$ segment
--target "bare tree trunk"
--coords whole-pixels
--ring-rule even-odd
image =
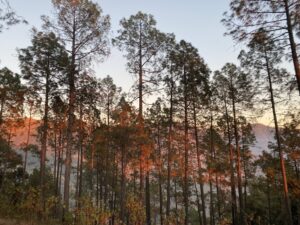
[[[293,24],[292,26],[289,4],[290,4],[288,0],[284,0],[285,10],[287,26],[287,28],[289,39],[292,56],[293,64],[294,64],[295,74],[297,82],[299,92],[300,94],[300,67],[299,60],[297,52],[297,45],[296,45],[294,36],[293,31]]]

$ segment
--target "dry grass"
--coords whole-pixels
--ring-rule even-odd
[[[10,219],[12,220],[4,219],[0,219],[0,225],[30,225],[32,224],[21,222],[16,220]]]

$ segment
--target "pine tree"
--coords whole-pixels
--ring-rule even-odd
[[[0,70],[0,129],[2,138],[6,138],[7,130],[5,126],[5,122],[9,119],[13,118],[15,119],[20,117],[22,113],[23,109],[24,96],[26,89],[21,83],[21,78],[19,74],[14,73],[10,70],[5,67]]]
[[[239,220],[239,224],[245,224],[245,214],[244,201],[242,191],[242,177],[241,164],[240,141],[240,135],[238,130],[237,117],[237,106],[242,105],[245,107],[252,107],[251,100],[253,99],[254,93],[252,87],[252,81],[250,76],[235,65],[228,63],[222,69],[220,74],[218,73],[215,75],[220,76],[215,78],[220,82],[217,86],[225,86],[227,93],[223,93],[222,95],[226,94],[225,103],[226,104],[230,105],[232,109],[233,127],[233,132],[235,141],[236,159],[236,168],[238,184],[239,213],[240,218]],[[226,114],[228,114],[227,106],[226,107]],[[228,134],[228,137],[232,134]]]
[[[163,64],[168,43],[171,37],[159,31],[156,27],[156,22],[152,15],[145,14],[139,11],[136,15],[132,15],[127,19],[122,19],[120,23],[122,28],[118,31],[119,35],[112,41],[121,49],[126,51],[126,57],[128,61],[127,67],[130,72],[138,76],[138,85],[139,113],[140,135],[145,136],[143,117],[143,96],[151,91],[151,89],[149,90],[151,84],[157,85],[157,75],[164,69]],[[147,224],[151,225],[150,204],[150,191],[148,183],[149,183],[149,171],[146,171],[146,185],[145,200],[146,206]],[[140,144],[140,194],[143,195],[144,183],[144,166],[142,161],[144,153],[143,144]]]
[[[67,211],[69,208],[70,180],[71,172],[72,150],[74,142],[72,133],[75,119],[74,117],[76,97],[76,92],[75,81],[79,74],[80,70],[79,65],[87,67],[93,58],[102,59],[109,54],[107,35],[110,29],[110,20],[109,16],[104,15],[100,6],[88,0],[71,1],[69,0],[52,0],[55,11],[54,17],[55,21],[51,21],[48,17],[43,17],[45,23],[45,27],[50,27],[68,46],[67,50],[70,60],[70,65],[67,72],[68,94],[68,98],[69,102],[68,107],[67,145],[66,152],[65,180],[64,181],[64,202]]]
[[[184,164],[183,193],[184,202],[185,218],[185,224],[189,224],[189,153],[190,149],[189,136],[189,118],[190,108],[189,106],[192,101],[193,90],[197,90],[194,87],[200,88],[198,90],[203,90],[202,82],[208,77],[209,71],[203,59],[199,55],[197,50],[191,44],[186,42],[182,40],[179,44],[177,44],[171,54],[170,58],[172,62],[174,75],[178,77],[179,83],[179,89],[180,95],[179,99],[183,112],[184,139]]]
[[[271,39],[268,38],[268,34],[262,28],[259,32],[254,35],[252,40],[249,44],[250,49],[249,54],[241,55],[241,59],[244,60],[244,65],[253,68],[257,71],[258,76],[265,76],[263,84],[264,84],[269,92],[269,100],[271,104],[274,123],[275,129],[275,134],[280,160],[281,169],[283,186],[284,191],[285,207],[286,213],[289,223],[292,224],[292,219],[288,189],[287,179],[283,151],[281,145],[280,131],[278,123],[276,108],[276,104],[275,100],[276,96],[274,88],[274,83],[283,83],[288,74],[285,70],[281,70],[275,67],[281,62],[281,53],[282,49],[278,48]]]
[[[243,0],[232,0],[230,3],[230,9],[231,13],[226,13],[223,22],[229,29],[228,34],[233,36],[234,39],[238,41],[245,40],[251,40],[253,34],[257,33],[262,27],[268,36],[270,41],[275,43],[283,47],[288,46],[289,52],[288,56],[292,58],[299,92],[300,92],[300,72],[299,55],[297,51],[297,46],[295,34],[297,27],[293,25],[298,23],[299,15],[299,9],[300,1],[298,0],[293,1],[291,0],[276,1],[266,0],[251,1]]]
[[[25,49],[21,49],[19,52],[19,57],[23,78],[27,81],[30,88],[43,95],[44,102],[41,147],[40,177],[41,193],[41,201],[45,210],[45,180],[44,182],[46,163],[46,156],[48,141],[49,115],[49,102],[54,91],[58,86],[58,79],[65,71],[65,67],[68,62],[67,54],[63,46],[60,45],[58,40],[54,33],[50,33],[34,32],[34,36],[32,40],[32,45]]]

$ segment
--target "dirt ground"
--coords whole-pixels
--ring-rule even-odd
[[[24,222],[22,222],[15,220],[1,219],[0,217],[0,225],[33,225],[35,224]]]

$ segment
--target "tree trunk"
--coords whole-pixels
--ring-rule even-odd
[[[277,143],[278,153],[279,151],[280,164],[282,176],[283,188],[285,205],[285,209],[288,221],[287,220],[288,224],[293,224],[292,214],[291,209],[287,182],[286,171],[284,159],[283,151],[281,147],[280,133],[277,118],[276,109],[273,91],[273,87],[270,64],[269,62],[269,58],[267,52],[265,51],[266,68],[267,70],[269,86],[270,95],[270,99],[272,107],[273,119],[274,119],[275,133]]]
[[[196,195],[197,210],[198,214],[199,224],[202,225],[203,225],[203,222],[201,214],[202,209],[201,208],[200,200],[197,187],[197,182],[194,183],[194,184]]]
[[[238,187],[239,201],[239,205],[240,219],[239,224],[242,225],[246,224],[245,217],[244,202],[242,188],[242,183],[241,164],[241,159],[240,152],[239,137],[237,124],[236,111],[236,106],[235,95],[232,90],[232,97],[231,95],[232,101],[233,118],[234,134],[235,138],[236,154],[236,166],[238,182]],[[232,80],[231,82],[231,88],[233,91]]]
[[[45,183],[46,155],[47,148],[48,128],[48,121],[49,105],[50,81],[50,73],[51,72],[47,71],[46,76],[46,82],[45,87],[46,85],[45,98],[44,112],[43,123],[43,127],[41,144],[41,148],[40,167],[40,176],[41,194],[41,201],[43,213],[45,210]],[[49,58],[48,60],[48,71],[49,69]]]
[[[147,166],[148,168],[147,167],[146,178],[146,213],[147,225],[151,225],[151,213],[150,196],[150,177],[149,166]]]
[[[272,224],[271,213],[271,206],[270,191],[270,184],[268,176],[267,179],[267,194],[268,210],[268,224],[270,225]]]
[[[172,146],[172,138],[173,120],[173,90],[174,88],[173,77],[171,73],[171,80],[170,99],[170,103],[169,122],[169,128],[168,139],[167,166],[167,197],[166,216],[169,217],[170,215],[170,208],[171,190],[170,192],[171,184],[171,164]]]
[[[79,108],[79,146],[77,164],[77,174],[76,191],[77,203],[77,207],[80,208],[80,201],[82,189],[81,184],[82,186],[82,166],[83,158],[82,160],[83,144],[83,108],[82,99],[80,99]]]
[[[57,198],[60,194],[60,185],[59,187],[60,181],[60,173],[62,161],[62,152],[61,154],[62,146],[62,139],[61,128],[59,128],[58,146],[57,167],[57,171],[56,169],[57,175],[56,173],[57,180],[56,178],[55,192]]]
[[[174,193],[175,205],[175,209],[176,223],[178,225],[178,216],[179,218],[178,211],[178,204],[177,189],[177,181],[175,178],[174,183],[174,190],[175,188]]]
[[[162,225],[164,224],[164,220],[163,203],[163,199],[162,182],[162,173],[161,175],[162,169],[162,155],[161,148],[160,131],[160,122],[158,119],[157,124],[157,143],[159,159],[158,170],[158,174],[159,192],[159,201],[160,207],[159,205],[160,219],[160,224]]]
[[[213,178],[213,173],[212,175],[213,170],[211,169],[213,169],[210,164],[209,179],[210,197],[210,225],[215,225],[215,211],[214,207],[213,192],[212,182]],[[210,160],[209,160],[211,165],[212,164],[213,162],[214,156],[213,158],[214,146],[213,129],[213,120],[212,113],[211,111],[210,122]]]
[[[76,64],[76,25],[75,14],[73,17],[73,29],[72,44],[71,49],[72,47],[71,58],[71,69],[69,72],[68,80],[69,88],[69,102],[68,115],[67,136],[66,154],[65,169],[64,191],[64,200],[65,210],[68,211],[69,209],[69,198],[70,190],[69,192],[70,184],[71,169],[72,159],[72,151],[73,139],[73,135],[72,135],[75,116],[74,114],[75,108],[76,95],[75,90],[75,86]]]
[[[32,114],[32,105],[30,105],[29,112],[29,117],[28,128],[27,132],[26,147],[24,161],[24,175],[25,175],[27,167],[28,150],[27,147],[28,149],[30,139],[31,131]]]
[[[293,31],[293,26],[291,21],[291,17],[289,7],[289,2],[288,0],[284,0],[285,10],[287,26],[288,35],[289,37],[289,41],[292,55],[293,65],[294,63],[295,74],[297,82],[299,92],[300,94],[300,67],[299,60],[297,52],[297,45],[296,45],[294,36]]]
[[[234,166],[234,155],[231,144],[232,140],[231,139],[231,132],[229,118],[227,106],[227,101],[225,97],[224,101],[225,105],[225,110],[227,129],[228,142],[229,154],[230,163],[231,183],[231,197],[232,219],[232,223],[233,225],[237,225],[237,217],[236,219],[237,214],[236,195],[235,185]]]
[[[203,219],[203,225],[207,225],[206,212],[206,207],[204,189],[202,171],[202,167],[200,155],[199,143],[198,136],[198,132],[196,116],[196,107],[194,101],[193,104],[193,114],[194,126],[195,140],[196,146],[197,160],[198,172],[200,188],[201,204],[201,208],[202,214],[201,218]]]
[[[248,179],[247,166],[247,162],[245,156],[246,158],[246,147],[243,141],[242,142],[242,147],[243,145],[242,152],[242,159],[244,175],[244,207],[246,211],[247,208],[247,189]],[[243,127],[241,128],[242,130],[242,137],[243,135]]]
[[[3,118],[4,108],[5,98],[4,95],[1,99],[0,110],[0,129],[4,121]]]
[[[125,206],[126,192],[125,187],[126,189],[126,177],[125,173],[126,161],[126,157],[125,146],[122,146],[121,151],[121,185],[120,202],[120,218],[123,223],[125,223]]]
[[[189,201],[188,194],[189,190],[188,185],[188,141],[188,107],[187,80],[187,76],[185,71],[183,72],[184,86],[184,204],[185,216],[185,220],[184,224],[187,225],[188,225],[189,221]]]

